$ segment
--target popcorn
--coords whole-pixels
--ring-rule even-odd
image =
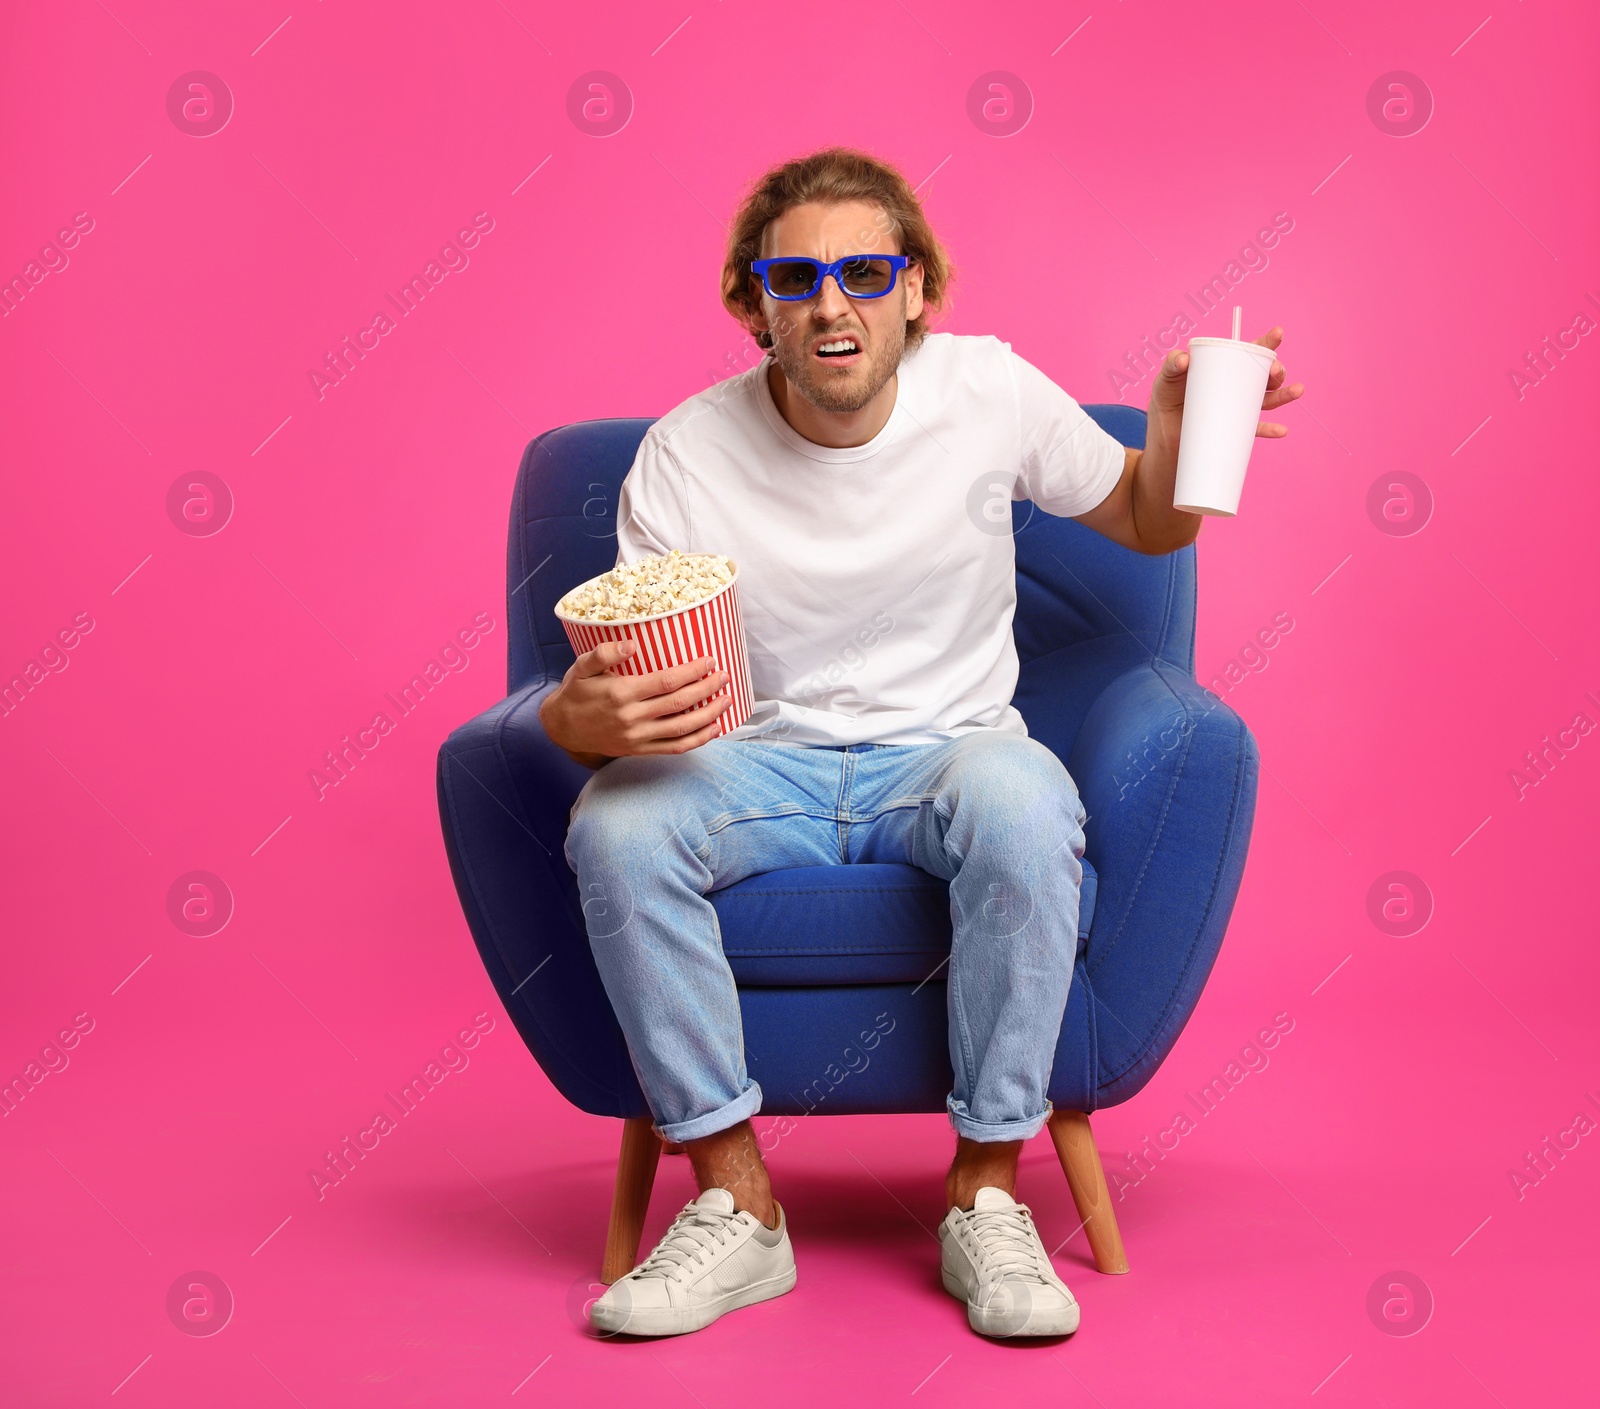
[[[726,555],[706,553],[683,553],[674,548],[669,554],[648,556],[633,564],[619,566],[569,592],[558,604],[558,611],[582,621],[612,622],[656,616],[678,611],[708,599],[733,580],[734,569]]]

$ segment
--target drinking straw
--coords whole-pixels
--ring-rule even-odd
[[[1233,309],[1231,339],[1239,341],[1241,333],[1241,326],[1242,308],[1236,305]]]

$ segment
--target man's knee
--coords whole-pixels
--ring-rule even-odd
[[[1027,736],[995,732],[964,735],[950,776],[957,798],[979,808],[1024,819],[1054,805],[1063,805],[1074,818],[1081,817],[1082,807],[1075,782],[1054,752],[1037,740]]]
[[[704,768],[692,753],[683,755],[632,755],[616,758],[603,766],[587,783],[570,817],[566,843],[567,860],[576,866],[582,857],[623,857],[642,848],[647,853],[659,847],[664,837],[684,832],[697,816],[697,800],[702,790]]]

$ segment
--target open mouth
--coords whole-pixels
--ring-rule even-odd
[[[861,355],[860,344],[851,334],[824,340],[813,347],[813,355],[819,359],[828,361],[835,364],[849,364],[859,359]]]

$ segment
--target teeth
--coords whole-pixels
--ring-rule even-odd
[[[818,352],[858,351],[857,344],[852,340],[842,340],[823,344],[819,347]]]

